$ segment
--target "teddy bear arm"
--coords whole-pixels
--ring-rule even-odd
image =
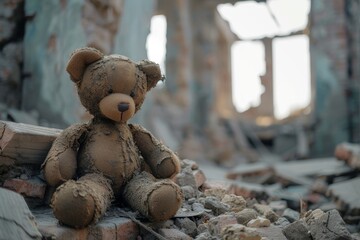
[[[52,145],[44,162],[41,167],[43,171],[45,179],[49,185],[53,186],[57,186],[61,184],[67,180],[71,179],[76,175],[77,161],[76,157],[78,149],[82,140],[88,129],[87,124],[76,124],[69,127],[62,132],[55,140]]]
[[[178,158],[174,152],[158,140],[148,131],[144,128],[139,125],[133,124],[129,124],[134,140],[141,153],[145,161],[149,166],[153,175],[158,178],[172,178],[175,174],[179,173],[180,167],[180,162]]]

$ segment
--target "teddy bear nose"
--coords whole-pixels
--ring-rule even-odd
[[[120,103],[119,103],[117,107],[118,107],[119,112],[124,112],[128,110],[129,108],[129,103],[122,102]]]

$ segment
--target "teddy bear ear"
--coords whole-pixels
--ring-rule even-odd
[[[71,55],[67,65],[66,70],[70,75],[71,80],[77,83],[78,82],[80,81],[87,66],[96,61],[100,60],[103,56],[103,54],[98,50],[94,48],[86,47],[84,48],[80,48],[75,50]]]
[[[161,71],[159,65],[151,61],[147,60],[143,60],[138,63],[138,65],[139,69],[146,74],[147,80],[147,91],[156,86],[156,85],[159,80],[163,80],[164,78],[161,73]]]

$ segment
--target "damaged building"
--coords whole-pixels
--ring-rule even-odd
[[[355,193],[359,189],[360,135],[360,2],[356,0],[308,0],[309,11],[303,28],[287,32],[247,38],[238,35],[219,6],[241,7],[245,2],[265,8],[274,24],[281,24],[270,4],[282,0],[178,0],[174,1],[160,0],[54,0],[48,1],[26,0],[4,0],[0,5],[0,187],[18,192],[25,198],[25,202],[14,195],[9,197],[25,209],[29,207],[37,219],[38,228],[29,230],[25,235],[45,239],[55,236],[59,238],[100,239],[134,239],[138,236],[150,239],[179,235],[179,239],[206,239],[210,236],[226,239],[242,236],[275,239],[297,239],[290,233],[311,234],[307,239],[322,239],[318,229],[329,239],[334,239],[331,232],[318,226],[325,218],[334,219],[332,223],[339,227],[332,230],[347,239],[358,239],[360,228],[360,195]],[[182,160],[181,171],[175,180],[180,185],[184,195],[182,211],[167,225],[151,225],[117,207],[112,210],[104,221],[88,229],[76,230],[59,226],[48,207],[54,189],[46,185],[39,169],[53,141],[63,129],[74,123],[88,121],[92,117],[81,104],[76,89],[65,70],[70,54],[74,49],[86,46],[97,48],[105,54],[121,54],[137,61],[148,58],[148,45],[152,17],[161,16],[166,22],[166,37],[164,66],[166,79],[149,93],[143,106],[132,122],[141,124],[177,153]],[[279,119],[276,113],[276,41],[302,35],[308,41],[309,81],[309,102]],[[258,103],[240,112],[234,104],[234,71],[241,72],[246,65],[234,66],[233,45],[246,42],[257,43],[263,50],[263,72],[257,76],[262,90],[258,97]],[[34,224],[31,218],[19,224]],[[352,194],[343,189],[353,189]]]

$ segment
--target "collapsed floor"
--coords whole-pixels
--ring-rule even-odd
[[[232,169],[220,168],[210,163],[197,163],[188,159],[183,159],[181,172],[174,180],[181,186],[184,196],[184,201],[182,207],[174,218],[162,223],[152,223],[126,208],[119,208],[115,203],[100,222],[85,229],[78,230],[59,225],[48,205],[53,190],[45,184],[38,169],[48,146],[60,131],[51,129],[5,122],[2,121],[0,141],[2,162],[0,176],[1,186],[19,193],[24,197],[26,204],[18,199],[19,195],[11,195],[8,190],[0,189],[3,204],[7,198],[19,210],[18,214],[12,213],[13,221],[27,229],[21,239],[175,239],[323,239],[360,239],[360,153],[359,146],[348,144],[340,145],[336,150],[336,157],[344,161],[339,161],[334,158],[304,160],[295,162],[261,163],[242,165]],[[2,203],[0,231],[6,234],[13,227],[5,217],[7,212]],[[27,154],[23,143],[30,140],[38,147],[36,155]],[[23,211],[28,205],[35,219]]]

